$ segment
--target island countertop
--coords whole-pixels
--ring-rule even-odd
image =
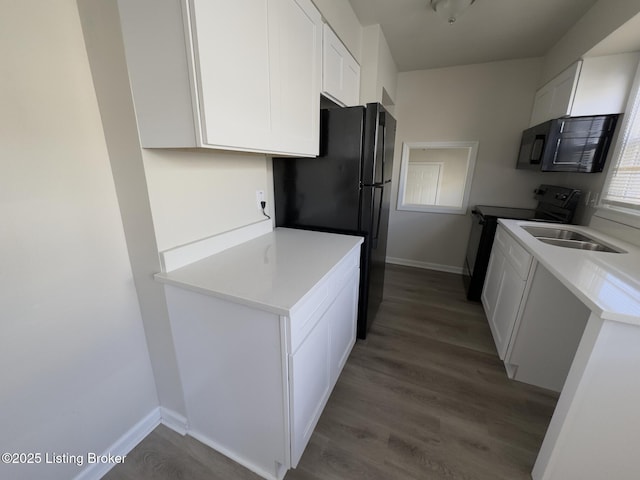
[[[167,273],[159,273],[154,276],[157,281],[282,315],[289,315],[292,309],[327,275],[331,272],[347,254],[362,245],[363,237],[277,227],[274,231]]]

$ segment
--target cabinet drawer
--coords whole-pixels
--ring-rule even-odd
[[[309,333],[351,277],[353,271],[359,269],[360,245],[353,250],[325,277],[294,307],[290,320],[290,329],[288,351],[294,353],[303,340]]]
[[[494,243],[502,250],[510,264],[512,265],[520,278],[526,279],[532,262],[532,255],[527,252],[521,245],[506,232],[502,226],[498,226]]]

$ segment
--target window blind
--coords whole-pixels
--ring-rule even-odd
[[[640,87],[640,73],[636,73],[635,87],[632,92],[634,96],[627,109],[628,115],[625,121],[625,125],[616,163],[610,176],[601,202],[606,206],[619,207],[632,210],[640,215]]]

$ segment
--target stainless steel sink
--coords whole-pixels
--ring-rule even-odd
[[[557,246],[576,249],[614,253],[626,253],[625,251],[584,234],[563,228],[544,227],[532,226],[523,226],[522,228],[541,242]]]
[[[573,240],[580,240],[584,241],[591,240],[590,238],[580,233],[571,230],[560,228],[556,228],[532,226],[524,226],[522,228],[536,238],[551,238]]]

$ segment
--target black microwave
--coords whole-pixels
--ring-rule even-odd
[[[602,115],[598,116],[572,117],[551,120],[530,128],[523,132],[516,168],[523,169],[534,169],[540,171],[573,172],[582,172],[589,173],[602,171],[611,145],[617,121],[619,115]]]

